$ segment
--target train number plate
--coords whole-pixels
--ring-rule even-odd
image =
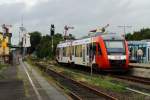
[[[121,58],[121,56],[115,56],[116,61],[117,60],[120,60]]]

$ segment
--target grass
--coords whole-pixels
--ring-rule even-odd
[[[2,69],[7,67],[9,65],[7,64],[1,64],[0,62],[0,70],[2,70]]]
[[[90,74],[84,73],[78,70],[74,69],[70,69],[65,67],[61,67],[60,65],[55,65],[57,66],[51,66],[51,70],[52,69],[58,72],[62,73],[67,76],[81,82],[88,83],[90,85],[99,87],[104,89],[109,90],[116,92],[126,92],[126,88],[125,90],[126,85],[122,83],[118,82],[117,83],[113,83],[113,79],[110,77],[108,77],[100,75],[94,74],[91,76]],[[29,58],[27,61],[28,63],[33,65],[33,63]]]
[[[6,77],[1,73],[10,65],[6,64],[1,64],[0,62],[0,79],[4,79]]]
[[[71,70],[67,69],[63,69],[62,71],[64,72],[62,73],[69,77],[76,79],[78,81],[85,82],[83,83],[88,83],[88,84],[100,87],[103,87],[104,89],[111,90],[117,92],[125,92],[126,88],[125,90],[125,85],[121,83],[117,83],[117,84],[112,82],[113,79],[109,77],[104,77],[106,78],[99,76],[101,75],[95,75],[91,76],[89,75],[83,74],[80,72],[75,71],[75,72]]]

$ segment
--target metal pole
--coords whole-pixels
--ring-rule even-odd
[[[126,32],[126,28],[131,28],[133,26],[123,25],[122,26],[118,26],[119,28],[123,28],[124,33],[124,37],[125,39]]]
[[[21,38],[20,34],[20,30],[19,32],[19,46],[21,46],[20,41],[20,36]]]
[[[53,51],[53,35],[52,37],[52,53]]]

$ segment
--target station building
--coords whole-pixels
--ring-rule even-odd
[[[130,55],[129,55],[131,63],[132,62],[137,62],[146,63],[150,63],[150,40],[142,40],[140,41],[128,41],[128,44]],[[140,60],[139,62],[138,55],[138,50],[141,49],[143,53],[140,59]]]
[[[4,36],[2,32],[0,32],[0,61],[3,61],[8,62],[9,61],[10,53],[10,49],[9,45],[11,44],[11,40],[12,34],[10,33],[5,33]]]

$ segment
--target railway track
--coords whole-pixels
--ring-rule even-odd
[[[95,74],[103,75],[106,76],[107,75],[111,77],[118,78],[124,80],[133,81],[131,82],[141,83],[146,85],[150,85],[150,79],[148,78],[139,77],[135,76],[127,75],[118,75],[114,73],[115,74],[102,72],[101,74],[97,71],[94,69],[93,72]],[[78,69],[83,72],[88,72],[89,74],[91,69],[89,68],[88,67],[85,71],[85,67],[83,70],[81,67],[76,67],[76,69]],[[65,66],[64,65],[64,67],[65,67]],[[70,65],[70,67],[71,67],[71,66]],[[73,67],[72,66],[72,68],[73,68]]]
[[[95,70],[93,70],[94,74],[106,75],[105,76],[107,75],[111,77],[118,78],[124,80],[133,81],[131,82],[141,83],[146,85],[150,85],[150,79],[148,78],[139,77],[135,76],[127,75],[120,75],[114,74],[110,73],[112,74],[108,73],[104,73],[104,72],[101,74]],[[89,74],[91,69],[88,69],[88,67],[85,71],[85,67],[83,70],[81,67],[76,67],[76,69],[78,69],[83,72],[89,72]],[[70,65],[69,69],[71,67]],[[63,67],[65,67],[64,65]]]
[[[109,76],[113,77],[125,80],[136,82],[148,85],[150,85],[150,79],[146,78],[139,77],[135,76],[131,76],[127,75],[125,76],[115,75],[111,75]]]
[[[141,83],[146,85],[150,85],[150,79],[149,78],[145,78],[136,76],[126,75],[119,75],[110,73],[106,73],[102,72],[101,74],[97,71],[94,69],[93,72],[95,74],[104,75],[104,76],[108,75],[108,76],[120,79],[124,80],[133,81],[131,82]],[[89,68],[88,67],[85,71],[85,67],[83,70],[81,67],[76,67],[76,69],[78,69],[83,72],[88,72],[89,74],[91,69]],[[70,69],[72,67],[70,66],[69,66]],[[72,69],[74,69],[73,66]],[[63,67],[65,67],[64,65]],[[68,68],[68,67],[67,67],[67,68]]]
[[[53,70],[49,69],[47,69],[41,65],[38,65],[41,69],[45,71],[48,75],[52,77],[61,84],[61,86],[65,87],[65,89],[66,87],[68,91],[69,89],[69,93],[72,98],[76,100],[118,100],[118,99],[114,97],[102,92],[97,90],[94,88],[88,86],[82,83],[76,81],[65,76],[61,73],[59,73]]]

